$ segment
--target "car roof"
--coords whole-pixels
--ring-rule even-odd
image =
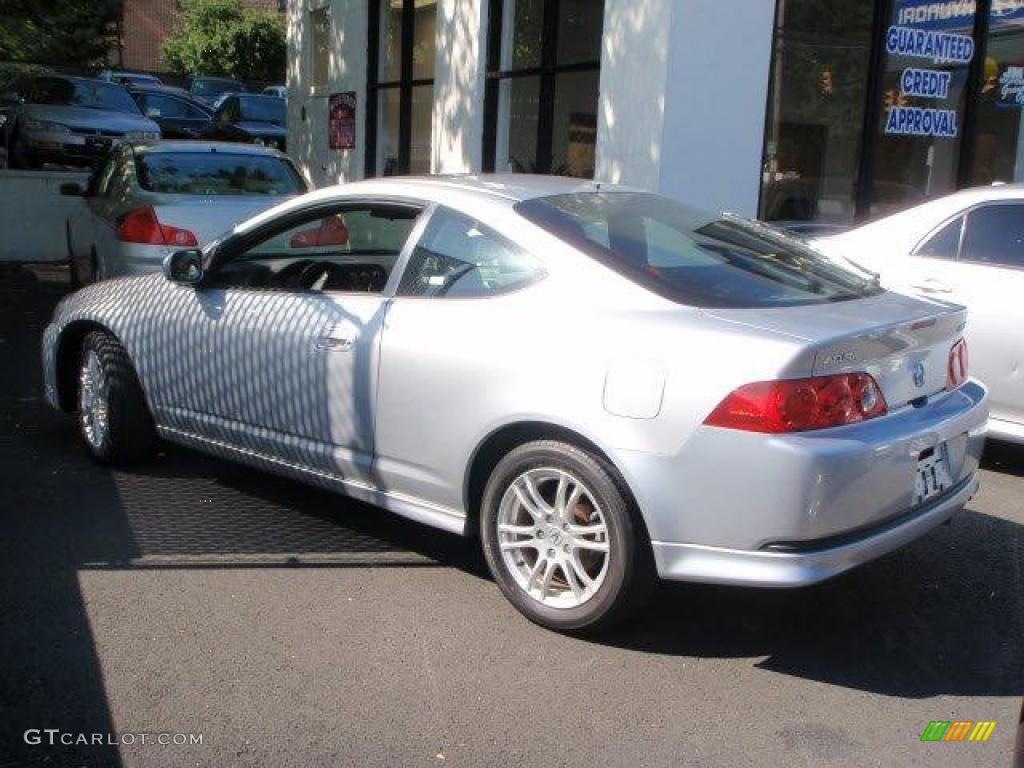
[[[400,176],[370,179],[348,183],[330,188],[336,191],[400,194],[403,188],[422,192],[452,190],[478,193],[515,202],[554,195],[601,191],[640,191],[629,187],[564,176],[507,173],[503,174],[463,174],[416,176]]]
[[[131,144],[133,150],[137,155],[169,153],[219,153],[229,155],[254,155],[283,157],[282,153],[271,147],[245,143],[189,140],[162,140],[154,143],[139,142]]]
[[[67,75],[60,73],[41,73],[32,77],[33,80],[51,79],[52,80],[63,80],[71,82],[92,83],[100,83],[106,86],[123,87],[121,84],[105,80],[72,75]]]

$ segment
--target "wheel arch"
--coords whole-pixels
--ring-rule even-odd
[[[82,345],[86,336],[93,331],[102,331],[117,338],[110,328],[97,321],[89,319],[74,320],[64,327],[59,335],[54,359],[55,365],[55,377],[57,400],[61,410],[67,412],[74,411],[76,407],[77,381],[78,364]]]
[[[635,514],[643,538],[649,541],[644,518],[636,497],[624,475],[606,451],[594,441],[574,429],[552,422],[540,420],[523,420],[505,424],[493,430],[475,448],[467,465],[464,483],[464,507],[467,514],[466,533],[474,535],[478,532],[478,524],[484,488],[494,468],[504,455],[517,446],[538,440],[556,440],[574,445],[589,452],[605,466],[625,496]]]

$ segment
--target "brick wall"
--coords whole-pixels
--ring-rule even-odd
[[[125,0],[123,6],[121,67],[125,69],[161,72],[166,70],[160,51],[160,44],[176,27],[180,19],[180,0]],[[244,6],[277,11],[280,7],[279,0],[241,0]]]

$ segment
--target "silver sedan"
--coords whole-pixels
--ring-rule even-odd
[[[322,190],[261,213],[206,247],[171,253],[161,274],[118,279],[88,287],[62,301],[44,335],[45,397],[57,408],[77,412],[86,447],[97,461],[119,465],[149,456],[158,437],[343,492],[421,523],[479,538],[498,586],[526,617],[552,628],[576,631],[606,625],[637,606],[655,578],[783,587],[815,583],[899,547],[949,519],[978,489],[977,469],[987,415],[987,391],[967,375],[963,307],[885,292],[870,275],[850,271],[771,229],[736,217],[703,214],[659,195],[545,176],[376,179]]]

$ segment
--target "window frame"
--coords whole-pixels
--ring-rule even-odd
[[[944,227],[958,218],[963,217],[964,220],[961,229],[956,258],[946,260],[936,259],[950,263],[960,263],[1023,271],[1024,266],[1015,266],[962,258],[964,240],[970,213],[986,207],[1013,205],[1024,208],[1024,197],[987,200],[972,204],[947,217],[939,224],[930,229],[927,234],[920,238],[911,250],[910,254],[912,258],[935,258],[926,256],[921,256],[917,253],[929,240],[940,232]]]
[[[1013,270],[1019,272],[1024,272],[1024,264],[1019,266],[967,258],[963,258],[964,246],[971,214],[986,208],[1003,207],[1017,207],[1024,213],[1024,199],[1007,198],[1002,200],[990,200],[973,206],[963,212],[964,219],[958,252],[957,262],[985,267]]]
[[[452,301],[476,301],[496,299],[509,296],[534,287],[549,277],[549,273],[543,260],[490,225],[460,209],[433,202],[421,215],[406,244],[400,263],[396,263],[395,271],[399,274],[392,295],[393,300]],[[494,239],[504,246],[534,261],[538,268],[537,275],[532,279],[510,289],[478,295],[455,295],[431,296],[400,293],[398,290],[412,262],[413,257],[434,217],[446,213],[470,221],[486,230],[484,234]]]
[[[408,175],[411,161],[412,117],[412,92],[415,87],[430,86],[432,94],[436,78],[414,78],[413,73],[413,53],[415,13],[415,0],[402,0],[399,52],[400,58],[400,71],[398,80],[379,80],[381,7],[384,0],[368,0],[366,115],[366,149],[364,159],[364,175],[368,178],[382,176],[384,171],[376,168],[378,135],[378,99],[382,91],[396,89],[399,93],[398,162],[394,175]]]
[[[496,167],[499,94],[501,81],[519,78],[539,77],[538,111],[536,147],[535,173],[552,174],[552,156],[557,75],[582,72],[600,72],[601,59],[559,64],[557,47],[561,0],[544,0],[541,34],[541,50],[540,65],[503,70],[501,66],[505,0],[489,0],[488,18],[482,159],[482,171],[494,172]]]
[[[217,290],[246,291],[268,293],[263,289],[240,286],[209,286],[209,281],[225,266],[252,246],[295,227],[329,216],[376,206],[406,208],[417,212],[408,236],[399,251],[384,288],[378,293],[357,292],[330,290],[312,293],[288,291],[289,295],[340,296],[372,296],[384,299],[393,298],[411,250],[418,240],[432,206],[422,200],[395,196],[377,196],[373,197],[357,197],[325,201],[296,209],[245,232],[231,235],[210,244],[204,252],[204,275],[197,288],[212,287]]]
[[[965,208],[943,219],[941,223],[931,228],[923,237],[919,239],[910,252],[911,258],[926,258],[944,262],[953,263],[960,261],[960,253],[963,241],[967,213],[971,208]],[[946,227],[958,219],[962,219],[956,252],[952,258],[944,259],[920,254],[919,251],[924,247]]]

